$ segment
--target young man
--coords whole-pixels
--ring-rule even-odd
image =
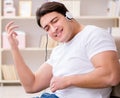
[[[8,39],[10,43],[11,47],[11,50],[19,77],[22,84],[26,91],[26,92],[31,93],[38,92],[49,87],[51,92],[52,93],[53,93],[60,98],[109,98],[110,96],[111,90],[111,86],[117,85],[120,81],[120,66],[118,60],[116,48],[115,44],[111,35],[105,30],[101,28],[94,26],[90,25],[86,26],[83,25],[78,23],[75,19],[70,16],[68,11],[64,5],[60,3],[56,2],[48,2],[44,4],[37,10],[36,14],[38,25],[46,31],[50,37],[56,41],[60,42],[60,46],[59,44],[53,51],[49,59],[43,64],[40,67],[35,73],[32,73],[32,72],[25,63],[19,51],[18,47],[18,43],[16,39],[17,34],[13,30],[19,26],[12,24],[15,22],[11,22],[6,25],[6,31],[8,34]],[[55,98],[53,97],[48,97],[51,98]]]

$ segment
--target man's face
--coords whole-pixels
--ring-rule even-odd
[[[52,12],[47,14],[46,14],[41,18],[40,22],[43,29],[48,33],[51,38],[59,42],[66,42],[70,40],[71,38],[72,32],[72,28],[71,24],[69,20],[61,14],[56,12]]]

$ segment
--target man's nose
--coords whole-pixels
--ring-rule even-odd
[[[54,33],[56,32],[57,28],[56,26],[51,25],[51,32]]]

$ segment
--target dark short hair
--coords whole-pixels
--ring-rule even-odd
[[[65,14],[68,10],[64,5],[64,4],[57,2],[48,2],[44,3],[41,7],[37,9],[36,14],[37,24],[41,27],[40,21],[41,17],[48,13],[53,12],[57,12],[65,16]]]

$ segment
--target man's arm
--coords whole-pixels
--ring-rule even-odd
[[[40,91],[48,87],[50,82],[50,80],[52,77],[52,69],[51,65],[45,64],[47,63],[42,64],[38,70],[34,73],[33,73],[25,63],[22,57],[18,48],[18,47],[14,48],[11,49],[13,58],[15,65],[15,66],[17,70],[18,75],[21,82],[26,91],[26,92],[31,93],[35,92]]]
[[[104,51],[106,52],[102,52],[98,54],[93,57],[92,57],[91,61],[93,64],[95,69],[91,72],[84,74],[74,75],[62,77],[54,77],[51,82],[51,89],[53,92],[59,89],[61,89],[71,86],[75,86],[85,88],[102,88],[116,85],[117,84],[120,82],[120,65],[118,60],[117,53],[114,51]]]
[[[10,22],[6,25],[5,29],[8,35],[8,39],[11,47],[11,50],[13,58],[15,65],[16,68],[19,76],[19,78],[27,93],[28,92],[30,93],[40,91],[48,87],[50,82],[50,80],[52,76],[52,67],[50,65],[46,64],[41,65],[37,72],[35,73],[33,73],[25,63],[22,56],[21,55],[21,54],[18,47],[18,40],[16,39],[17,33],[13,30],[15,29],[19,26],[15,25],[14,26],[14,22]]]
[[[20,81],[24,88],[27,93],[33,93],[38,92],[45,89],[45,88],[49,87],[50,81],[52,77],[52,67],[49,65],[45,63],[41,65],[39,69],[34,73],[32,72],[24,62],[24,61],[22,62],[19,57],[16,58],[16,55],[14,61],[15,63],[16,61],[15,66],[16,65],[17,72],[19,76]],[[20,62],[16,62],[18,61]],[[17,59],[19,59],[17,60],[16,59]]]
[[[105,51],[107,52],[103,52],[98,54],[94,56],[91,60],[95,68],[93,71],[86,74],[75,76],[72,77],[75,78],[71,82],[72,85],[83,87],[98,88],[104,87],[113,86],[119,83],[120,81],[120,66],[117,56],[116,52],[112,51]],[[76,78],[78,79],[75,79]]]

